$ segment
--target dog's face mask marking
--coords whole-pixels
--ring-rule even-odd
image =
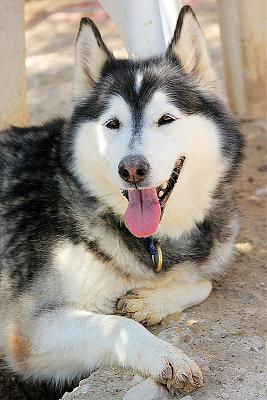
[[[215,125],[205,113],[204,94],[211,96],[214,77],[201,30],[190,8],[180,14],[172,41],[165,56],[157,59],[137,62],[126,60],[115,60],[104,44],[96,27],[88,19],[82,20],[76,48],[76,74],[74,96],[75,107],[72,119],[72,126],[74,146],[73,170],[86,188],[100,196],[120,214],[124,214],[124,219],[127,227],[136,237],[147,237],[153,235],[158,230],[163,211],[170,217],[172,208],[175,212],[182,212],[186,202],[190,203],[195,195],[195,207],[191,208],[190,223],[198,221],[208,207],[207,193],[214,188],[224,168],[222,161],[218,132]]]
[[[106,161],[109,174],[117,188],[121,189],[128,200],[128,206],[125,215],[125,222],[129,230],[137,237],[147,237],[152,235],[156,232],[164,206],[178,176],[177,168],[180,167],[183,154],[178,151],[179,147],[175,143],[179,144],[178,131],[178,124],[181,114],[177,108],[171,104],[164,93],[157,89],[146,102],[142,100],[142,86],[137,94],[133,93],[133,99],[131,103],[119,96],[114,96],[109,104],[105,113],[101,116],[99,121],[102,126],[100,137],[102,156]]]

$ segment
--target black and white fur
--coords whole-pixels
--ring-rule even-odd
[[[76,45],[76,64],[73,112],[69,118],[52,121],[39,127],[12,128],[0,134],[0,350],[10,367],[25,377],[60,382],[83,375],[104,364],[114,364],[132,368],[167,385],[172,392],[178,389],[189,391],[202,384],[202,375],[198,365],[182,352],[149,333],[140,323],[155,324],[171,313],[181,311],[204,300],[211,291],[211,280],[222,275],[233,256],[233,245],[238,229],[238,217],[234,200],[233,182],[242,156],[243,142],[235,121],[217,93],[215,79],[200,27],[190,7],[186,6],[181,11],[172,41],[165,56],[142,61],[116,60],[106,47],[95,25],[89,19],[82,19]],[[143,240],[133,236],[122,223],[128,200],[120,192],[132,188],[119,177],[118,166],[121,159],[130,154],[141,154],[149,161],[150,173],[140,187],[160,186],[168,180],[177,159],[186,157],[178,180],[166,204],[156,237],[160,242],[163,254],[163,271],[157,274]],[[175,117],[171,123],[159,127],[158,121],[165,114]],[[106,127],[107,121],[115,118],[121,123],[117,130]]]

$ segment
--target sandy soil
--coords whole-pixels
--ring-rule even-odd
[[[247,139],[247,156],[242,169],[238,185],[238,199],[241,210],[241,230],[238,240],[237,258],[231,270],[204,303],[189,310],[181,316],[165,321],[155,329],[156,333],[162,331],[162,336],[175,343],[197,359],[204,368],[206,384],[204,388],[192,395],[193,399],[204,400],[228,399],[233,400],[251,400],[264,398],[263,340],[266,328],[264,316],[264,308],[266,296],[266,257],[267,253],[266,200],[266,179],[267,167],[266,144],[266,121],[259,120],[250,122],[243,122],[242,127]],[[71,84],[73,72],[73,51],[76,33],[81,16],[88,16],[94,19],[100,28],[108,45],[119,56],[125,56],[125,51],[111,21],[95,1],[45,0],[26,1],[26,29],[28,88],[28,102],[31,123],[39,123],[51,117],[69,113],[71,105]],[[48,386],[36,386],[26,385],[17,377],[11,374],[3,367],[0,374],[0,400],[26,400],[59,399],[67,388],[55,390]],[[90,395],[78,398],[119,400],[131,385],[131,373],[124,373],[105,369],[90,380]],[[215,0],[202,0],[197,12],[204,31],[214,64],[223,87],[223,77],[219,33],[215,9]],[[113,380],[109,388],[102,383]]]

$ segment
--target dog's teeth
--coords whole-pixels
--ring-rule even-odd
[[[160,191],[158,195],[159,198],[163,196],[164,195],[164,191]]]
[[[167,188],[167,184],[169,183],[166,182],[164,183],[163,183],[161,187],[162,187],[163,191],[164,190]]]

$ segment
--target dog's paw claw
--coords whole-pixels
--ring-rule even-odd
[[[176,354],[174,352],[167,362],[159,377],[155,378],[157,382],[165,385],[170,393],[174,394],[178,392],[189,393],[203,385],[203,377],[202,372],[198,365],[181,351],[176,349]]]
[[[123,296],[118,300],[115,308],[114,313],[120,315],[133,319],[143,324],[148,325],[154,325],[160,322],[161,318],[157,314],[152,305],[149,298],[151,295],[151,290],[147,289],[134,289],[129,291]]]

